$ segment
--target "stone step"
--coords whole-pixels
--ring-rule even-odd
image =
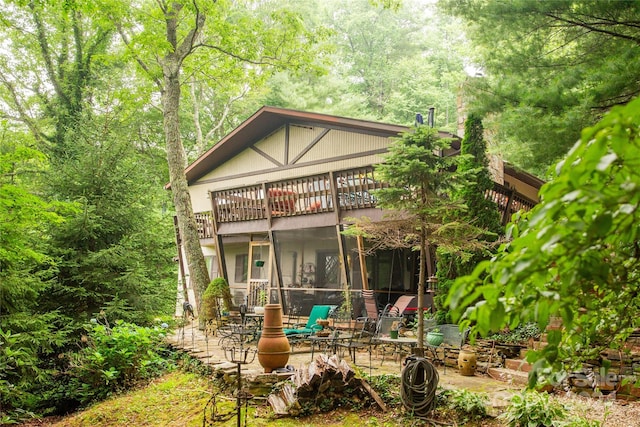
[[[506,368],[489,368],[487,373],[491,377],[496,380],[504,382],[515,385],[520,385],[524,386],[528,384],[528,374],[525,372],[515,370]]]
[[[506,368],[516,371],[526,372],[526,373],[530,372],[533,366],[525,360],[519,359],[505,359],[504,363]]]

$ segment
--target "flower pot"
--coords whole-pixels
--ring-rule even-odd
[[[289,342],[283,331],[282,314],[282,309],[280,304],[267,304],[264,308],[265,311],[264,316],[263,329],[258,344],[258,359],[260,364],[264,369],[264,373],[270,373],[274,370],[280,368],[284,368],[288,362],[291,349]]]
[[[398,331],[396,330],[391,330],[390,333],[390,338],[393,339],[397,339],[398,337]]]
[[[426,336],[426,339],[429,344],[436,347],[440,345],[443,341],[444,337],[442,333],[438,332],[428,332]]]

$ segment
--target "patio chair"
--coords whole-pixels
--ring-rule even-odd
[[[403,316],[395,316],[387,314],[386,310],[379,316],[377,324],[376,322],[375,334],[371,340],[371,346],[382,352],[382,359],[381,364],[384,363],[386,357],[385,354],[390,348],[392,355],[398,355],[401,348],[404,344],[397,340],[388,341],[395,323],[398,326],[403,323]]]
[[[443,356],[442,361],[445,373],[446,371],[446,362],[447,350],[452,349],[460,350],[466,341],[470,330],[469,328],[461,332],[459,325],[455,324],[442,324],[426,329],[424,343],[425,348],[431,352],[435,360],[440,361],[438,357],[437,350],[438,348],[442,348]],[[442,343],[437,346],[434,346],[428,343],[426,339],[426,335],[429,331],[433,331],[436,330],[443,334],[443,338]]]
[[[356,364],[356,354],[358,350],[365,349],[369,352],[369,368],[371,373],[372,365],[371,361],[372,355],[372,341],[373,335],[371,332],[371,327],[369,326],[370,320],[367,318],[358,318],[355,322],[349,334],[350,334],[348,339],[343,341],[337,341],[335,345],[339,349],[346,350],[349,354],[355,366]]]
[[[396,301],[388,310],[388,314],[395,316],[402,316],[407,308],[418,298],[413,295],[401,295]]]
[[[286,336],[299,336],[310,335],[322,329],[322,326],[316,323],[318,319],[328,319],[333,310],[335,310],[336,306],[330,305],[314,305],[312,308],[307,321],[305,325],[293,325],[296,327],[290,328],[285,328],[283,329]]]
[[[362,296],[364,301],[366,313],[366,317],[368,320],[369,325],[374,325],[377,321],[380,314],[380,311],[376,300],[375,295],[373,290],[362,290]]]

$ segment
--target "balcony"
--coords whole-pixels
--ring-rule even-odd
[[[373,168],[369,167],[324,174],[234,189],[212,192],[211,197],[214,202],[215,219],[219,223],[254,220],[315,214],[334,211],[337,204],[341,210],[349,210],[375,207],[377,201],[371,191],[386,187],[383,183],[375,179]]]
[[[275,218],[301,216],[335,211],[337,206],[340,211],[349,211],[358,209],[375,208],[377,201],[373,191],[387,187],[384,183],[375,178],[373,167],[366,167],[306,177],[212,192],[211,196],[214,208],[213,212],[196,213],[196,218],[200,239],[211,239],[214,233],[213,218],[219,224],[239,221],[268,220]],[[486,197],[496,202],[504,225],[510,220],[512,214],[521,210],[528,211],[537,203],[512,190],[499,184],[495,184],[493,189],[487,191]]]

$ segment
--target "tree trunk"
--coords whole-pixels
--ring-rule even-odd
[[[190,282],[195,294],[195,310],[199,309],[201,305],[201,298],[210,280],[208,271],[200,243],[185,172],[187,164],[186,154],[181,140],[179,114],[181,90],[179,77],[182,62],[189,53],[198,30],[204,23],[204,16],[199,16],[198,25],[185,39],[181,45],[177,46],[177,22],[175,13],[180,10],[180,6],[174,3],[174,10],[167,18],[167,39],[175,48],[161,60],[163,75],[162,101],[163,109],[163,124],[165,135],[170,182],[180,235],[185,252],[190,278]]]
[[[422,221],[422,224],[420,232],[420,262],[418,286],[417,317],[417,344],[414,353],[419,356],[424,356],[424,315],[423,317],[424,305],[425,279],[426,273],[428,243],[425,228],[425,221]]]
[[[209,274],[201,248],[194,214],[185,173],[186,161],[186,155],[181,139],[179,128],[179,114],[180,94],[179,67],[177,60],[171,61],[166,58],[163,65],[164,77],[164,90],[162,95],[165,137],[170,178],[170,182],[180,235],[185,252],[191,284],[195,292],[195,300],[196,311],[200,307],[201,297],[209,283]]]

